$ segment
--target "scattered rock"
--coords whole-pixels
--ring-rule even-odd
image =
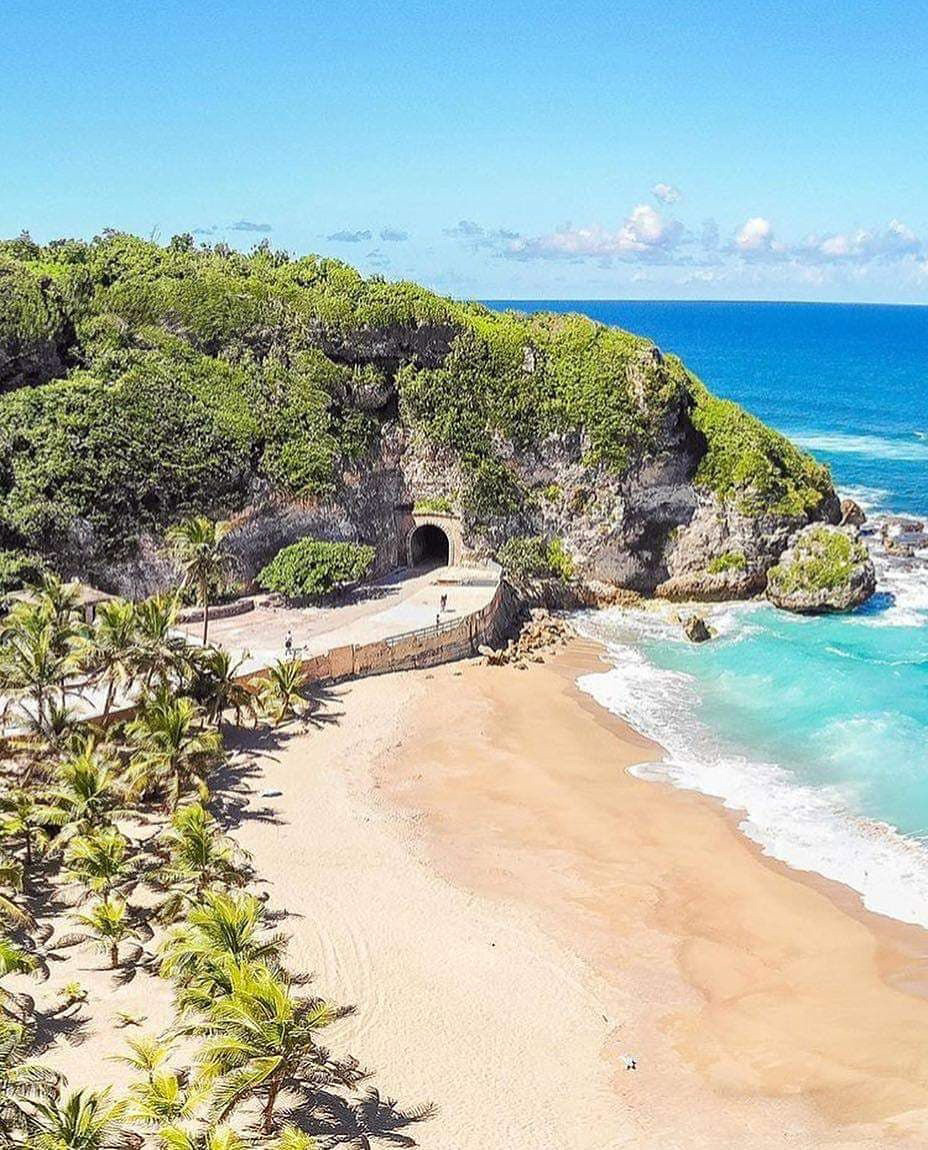
[[[261,797],[269,798],[274,797],[278,797],[282,795],[282,791],[278,789],[271,789],[266,789],[261,792]]]
[[[852,610],[863,603],[873,594],[876,584],[875,567],[855,527],[839,527],[817,524],[803,528],[792,537],[789,548],[783,553],[778,564],[768,571],[767,598],[779,607],[802,614],[817,614]]]
[[[551,614],[547,608],[533,608],[518,637],[507,642],[505,648],[497,649],[484,645],[478,646],[478,652],[483,655],[488,665],[502,665],[511,664],[521,669],[527,669],[527,660],[543,663],[545,654],[551,652],[568,641],[575,633],[566,621]]]
[[[692,615],[687,618],[683,625],[683,629],[686,636],[691,642],[699,643],[707,641],[712,638],[712,633],[702,616],[696,615]]]
[[[841,500],[840,508],[841,512],[840,526],[849,526],[860,527],[866,522],[866,516],[863,510],[857,502],[852,499],[846,498]]]

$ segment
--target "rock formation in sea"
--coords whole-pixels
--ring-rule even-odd
[[[837,527],[820,524],[805,527],[796,534],[776,565],[768,573],[767,596],[776,606],[802,614],[817,614],[850,610],[862,604],[874,593],[876,584],[875,567],[855,527]]]

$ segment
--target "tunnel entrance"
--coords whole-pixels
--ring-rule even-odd
[[[424,524],[417,527],[410,536],[409,553],[410,562],[412,566],[430,565],[435,566],[445,565],[449,564],[450,547],[449,538],[443,529],[433,524]]]

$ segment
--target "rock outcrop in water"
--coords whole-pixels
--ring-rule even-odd
[[[412,513],[438,507],[459,523],[463,561],[494,559],[508,543],[512,553],[556,553],[578,588],[595,584],[674,599],[727,599],[760,593],[791,536],[810,522],[838,523],[841,511],[826,469],[733,403],[713,396],[681,363],[644,339],[576,315],[499,313],[437,296],[415,285],[364,277],[338,261],[273,252],[265,244],[247,257],[222,246],[200,247],[183,235],[164,247],[111,232],[87,244],[68,240],[40,247],[24,237],[0,246],[0,555],[0,577],[36,560],[109,589],[136,596],[164,585],[173,575],[158,552],[166,527],[192,512],[234,518],[232,544],[245,583],[281,547],[305,535],[373,543],[378,571],[405,562]]]
[[[874,592],[876,584],[875,568],[866,548],[854,528],[815,525],[804,528],[792,539],[788,548],[768,574],[767,597],[778,607],[804,614],[817,614],[852,610],[866,601]]]

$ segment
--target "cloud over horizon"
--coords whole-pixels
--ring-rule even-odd
[[[352,243],[357,243],[370,241],[372,237],[371,231],[367,229],[355,231],[344,229],[327,235],[326,239],[331,242]]]
[[[234,231],[267,234],[273,230],[271,225],[264,223],[256,223],[245,219],[241,219],[230,225],[230,229]]]

